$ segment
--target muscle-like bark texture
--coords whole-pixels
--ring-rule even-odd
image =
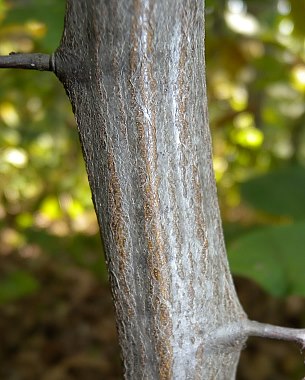
[[[210,136],[208,126],[206,90],[204,76],[204,6],[201,0],[68,0],[65,28],[61,46],[55,54],[56,73],[64,85],[71,100],[76,117],[95,207],[103,237],[115,306],[126,379],[222,379],[229,380],[235,378],[235,370],[243,340],[236,342],[236,347],[219,350],[212,349],[213,331],[246,318],[237,299],[228,267],[220,219],[212,165]]]

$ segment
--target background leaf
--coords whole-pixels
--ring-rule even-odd
[[[297,219],[305,219],[305,168],[298,166],[289,166],[279,170],[271,172],[261,176],[253,178],[241,184],[241,192],[242,198],[252,206],[257,209],[276,216],[285,216]]]
[[[14,301],[27,295],[35,293],[39,288],[39,282],[30,273],[20,270],[12,272],[5,277],[0,283],[0,304],[9,302]]]
[[[291,294],[295,294],[305,296],[305,283],[304,279],[305,257],[305,222],[281,226],[268,227],[249,233],[234,241],[230,246],[228,252],[230,264],[232,270],[234,274],[248,277],[260,284],[266,290],[275,296],[286,296]]]

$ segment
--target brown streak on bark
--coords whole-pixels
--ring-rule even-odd
[[[119,258],[119,262],[118,266],[121,283],[121,288],[124,293],[124,298],[127,302],[127,311],[129,316],[135,315],[134,307],[129,303],[132,299],[128,286],[128,274],[126,273],[126,269],[128,257],[125,246],[126,242],[126,227],[124,222],[121,201],[122,201],[121,190],[118,178],[116,174],[114,159],[112,154],[109,154],[108,161],[109,179],[109,188],[108,192],[109,200],[109,209],[111,210],[110,217],[110,228],[112,232],[114,241],[115,241],[117,248],[117,253]]]
[[[132,88],[134,106],[137,110],[136,119],[136,125],[138,133],[139,158],[143,163],[144,172],[141,173],[141,182],[144,200],[144,228],[147,245],[147,263],[150,279],[150,297],[155,316],[154,320],[159,326],[154,328],[155,347],[159,360],[158,366],[160,379],[165,380],[170,378],[172,364],[170,339],[171,333],[171,326],[168,307],[169,295],[168,273],[165,271],[166,263],[165,249],[158,216],[160,208],[158,190],[159,181],[157,175],[157,165],[156,116],[156,108],[152,105],[156,90],[156,83],[153,77],[153,69],[150,62],[150,57],[153,53],[153,37],[151,28],[147,21],[154,22],[152,14],[153,8],[153,2],[142,4],[139,0],[134,0],[135,14],[142,17],[134,17],[132,28],[132,34],[133,48],[130,59],[131,63],[131,77],[137,85],[137,90]],[[158,331],[161,327],[162,331]]]

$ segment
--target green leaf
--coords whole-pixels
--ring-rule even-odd
[[[270,214],[277,216],[285,216],[297,219],[305,219],[305,170],[303,167],[295,166],[290,166],[274,172],[271,172],[265,175],[251,179],[248,181],[241,184],[241,194],[243,199],[255,208]]]
[[[24,296],[32,294],[38,290],[39,286],[39,282],[32,276],[28,272],[20,271],[15,271],[6,276],[0,283],[0,304],[10,302],[20,298]]]
[[[241,237],[231,244],[228,251],[230,265],[233,273],[247,277],[257,282],[267,291],[275,296],[284,296],[292,294],[305,296],[305,278],[304,274],[305,268],[305,222],[301,222],[295,224],[280,226],[269,227],[252,232]]]

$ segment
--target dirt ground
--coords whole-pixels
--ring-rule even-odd
[[[112,380],[121,379],[122,375],[114,317],[109,288],[88,270],[75,266],[63,266],[48,257],[42,257],[33,261],[26,260],[16,253],[0,257],[0,276],[17,267],[27,269],[37,277],[41,284],[40,290],[34,294],[0,307],[0,380]],[[281,380],[302,379],[305,375],[304,356],[297,345],[290,343],[258,339],[250,339],[242,354],[238,372],[237,380]],[[256,285],[245,279],[236,279],[236,284],[242,303],[251,319],[293,327],[305,327],[305,300],[297,297],[290,297],[286,299],[274,299],[267,295]]]

